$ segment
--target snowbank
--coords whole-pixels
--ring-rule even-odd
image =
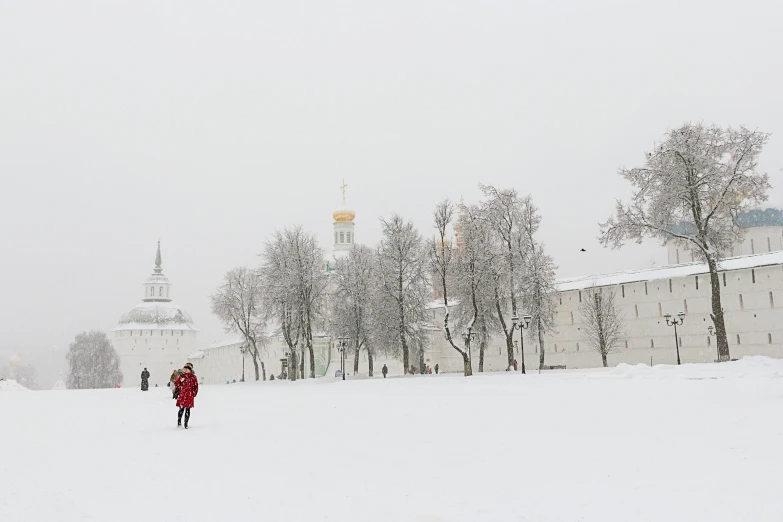
[[[0,391],[30,391],[30,390],[21,385],[15,380],[4,380],[0,382]]]

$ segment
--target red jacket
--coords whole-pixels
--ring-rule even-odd
[[[198,392],[198,381],[196,375],[191,372],[189,373],[186,372],[181,375],[177,381],[177,386],[179,389],[179,394],[177,399],[176,406],[182,408],[194,408],[194,400]]]

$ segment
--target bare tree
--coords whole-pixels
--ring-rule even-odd
[[[493,263],[494,273],[493,289],[495,293],[495,301],[497,316],[506,341],[507,348],[508,366],[512,366],[514,359],[514,344],[513,340],[514,328],[509,319],[518,315],[517,282],[520,262],[518,254],[515,248],[515,240],[520,228],[522,203],[516,189],[498,189],[492,186],[479,185],[486,199],[482,204],[482,213],[492,228],[497,237],[499,245],[500,262]],[[520,357],[521,369],[525,373],[525,364],[524,357]],[[511,316],[506,315],[508,301],[511,305]]]
[[[580,304],[579,309],[583,324],[583,328],[589,345],[601,355],[603,366],[608,367],[607,356],[616,352],[619,346],[625,338],[624,314],[616,305],[615,299],[616,293],[613,289],[607,287],[599,288],[594,285],[585,290],[584,298]]]
[[[369,376],[373,377],[372,324],[372,297],[376,283],[374,274],[376,263],[374,252],[368,247],[361,245],[354,245],[345,258],[337,260],[333,277],[333,291],[331,298],[330,330],[336,337],[347,336],[353,345],[354,353],[354,374],[358,373],[360,352],[364,348],[368,356]]]
[[[409,373],[411,345],[422,347],[426,333],[421,326],[424,321],[424,313],[428,288],[428,281],[426,272],[427,258],[421,236],[412,223],[394,214],[389,220],[381,219],[383,237],[378,248],[377,263],[381,298],[376,305],[375,316],[379,335],[389,349],[397,349],[401,352],[405,374]]]
[[[434,214],[434,223],[436,231],[436,236],[433,240],[430,247],[430,263],[441,290],[444,307],[444,321],[443,332],[448,343],[463,357],[464,376],[472,376],[472,370],[470,351],[470,345],[476,316],[465,326],[465,333],[463,337],[464,349],[455,344],[449,323],[450,316],[449,301],[449,286],[453,284],[455,264],[454,246],[448,235],[448,229],[454,218],[454,205],[446,198],[437,205]]]
[[[742,128],[737,129],[687,124],[668,132],[663,142],[655,145],[653,152],[647,154],[644,168],[620,169],[620,174],[632,184],[633,193],[629,203],[617,202],[615,215],[601,225],[601,243],[617,248],[630,239],[640,243],[645,236],[668,241],[677,241],[688,245],[707,261],[711,280],[711,316],[716,330],[719,360],[730,360],[730,355],[721,300],[718,270],[721,257],[742,235],[743,231],[734,222],[735,215],[748,204],[766,200],[769,187],[768,175],[756,173],[758,157],[768,139],[768,134]]]
[[[537,338],[539,349],[539,369],[543,369],[545,362],[545,348],[544,335],[554,329],[556,312],[555,297],[556,293],[555,282],[555,274],[556,266],[552,258],[545,253],[544,245],[535,238],[540,226],[541,218],[531,197],[527,196],[523,201],[520,232],[516,237],[517,251],[522,261],[523,274],[520,280],[520,294],[532,319],[530,330],[530,338]],[[524,361],[524,352],[520,356]]]
[[[266,381],[266,375],[264,363],[260,357],[260,352],[265,344],[266,338],[265,332],[266,326],[261,306],[262,302],[262,290],[260,278],[257,272],[242,266],[233,269],[226,273],[223,283],[214,294],[210,296],[212,311],[222,322],[227,332],[234,332],[242,335],[254,365],[256,382],[260,379],[259,368],[259,363],[261,368],[261,377]]]
[[[74,389],[113,388],[122,384],[123,376],[119,368],[120,358],[104,331],[86,331],[76,335],[74,342],[70,344],[69,350],[66,356],[70,366],[70,370],[67,380],[67,388]]]

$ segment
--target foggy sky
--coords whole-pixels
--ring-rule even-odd
[[[379,216],[398,212],[414,220],[426,236],[432,234],[430,213],[439,198],[478,200],[478,182],[510,186],[533,195],[544,217],[541,237],[565,277],[666,263],[665,250],[656,243],[611,252],[597,245],[598,224],[612,213],[614,199],[629,193],[616,168],[641,165],[646,151],[667,129],[689,121],[747,126],[774,133],[760,161],[775,187],[772,200],[783,201],[782,16],[780,1],[486,1],[304,2],[110,1],[0,1],[0,289],[0,349],[65,347],[81,329],[108,329],[143,297],[142,283],[152,271],[157,238],[162,239],[164,272],[173,283],[173,298],[192,313],[204,346],[226,336],[210,312],[208,298],[226,271],[239,264],[256,265],[265,239],[277,228],[298,223],[317,233],[331,252],[333,212],[343,178],[357,215],[356,241],[373,244],[380,238]]]

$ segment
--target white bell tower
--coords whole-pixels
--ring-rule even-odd
[[[355,217],[355,212],[348,206],[346,198],[346,192],[347,186],[344,181],[341,187],[342,195],[342,201],[333,214],[334,222],[334,243],[333,252],[335,259],[346,256],[353,246],[355,242],[355,235],[354,233],[355,225],[354,221]]]

